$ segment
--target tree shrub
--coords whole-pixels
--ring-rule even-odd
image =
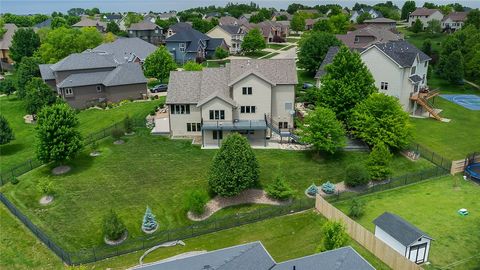
[[[326,193],[327,194],[333,194],[335,191],[335,185],[332,183],[328,181],[326,183],[322,184],[322,188],[321,186],[322,191]]]
[[[311,185],[307,188],[306,193],[311,196],[316,196],[316,195],[318,192],[318,188],[313,182],[312,185]]]
[[[123,236],[126,231],[126,228],[123,222],[118,216],[116,212],[112,209],[111,209],[109,213],[104,217],[103,227],[103,231],[106,238],[113,241],[118,240]]]
[[[37,187],[41,194],[46,195],[53,195],[54,191],[54,184],[52,181],[46,180],[42,180],[38,182]]]
[[[345,184],[348,186],[353,187],[366,184],[370,181],[369,176],[367,171],[363,165],[353,163],[348,166],[345,171],[346,173],[345,180]]]
[[[186,205],[186,209],[191,212],[197,215],[200,215],[204,213],[206,204],[208,202],[209,198],[208,194],[202,190],[193,190],[195,191],[191,191],[187,194],[185,203]]]
[[[157,220],[156,222],[155,216],[152,212],[150,208],[150,207],[147,206],[146,211],[143,218],[142,225],[142,229],[146,231],[152,231],[156,229],[158,225]]]
[[[292,189],[290,187],[283,177],[276,177],[273,183],[269,184],[265,189],[268,196],[277,199],[281,200],[285,200],[290,198],[294,195],[295,191]]]
[[[361,217],[364,213],[365,204],[363,201],[359,200],[356,198],[355,198],[351,200],[351,201],[349,209],[349,216],[353,218],[357,218]]]
[[[111,133],[112,137],[116,140],[118,140],[124,135],[124,131],[122,129],[118,128],[114,128]]]
[[[215,50],[215,58],[219,59],[223,59],[229,56],[227,55],[229,54],[227,50],[226,50],[221,47],[217,47]]]
[[[19,183],[19,181],[17,177],[13,176],[11,180],[9,181],[14,185],[15,185]]]
[[[392,171],[389,166],[391,160],[393,156],[386,145],[382,143],[378,143],[380,144],[375,145],[369,155],[367,162],[367,170],[371,179],[376,180],[381,180],[386,178],[391,175]]]
[[[123,123],[123,125],[126,133],[132,133],[134,128],[134,123],[132,118],[128,115],[124,118]]]
[[[10,126],[7,120],[4,116],[0,114],[0,145],[3,145],[9,143],[10,141],[15,139],[15,137],[13,131]]]
[[[209,186],[217,195],[229,197],[237,195],[242,191],[258,184],[259,172],[259,165],[255,155],[247,139],[243,136],[237,133],[233,133],[225,138],[221,147],[214,157],[209,177]]]
[[[326,251],[336,249],[347,245],[349,241],[349,237],[347,233],[343,224],[339,222],[335,221],[327,221],[322,227],[322,232],[323,238],[322,245],[318,248],[320,252],[321,251]]]

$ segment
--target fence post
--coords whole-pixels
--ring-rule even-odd
[[[95,262],[96,261],[97,261],[95,249],[95,247],[93,247],[92,250]]]
[[[30,170],[32,170],[33,169],[32,162],[31,158],[30,160],[29,158]]]

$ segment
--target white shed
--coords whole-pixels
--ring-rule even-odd
[[[394,214],[387,212],[385,212],[374,220],[375,228],[375,236],[384,242],[392,248],[413,262],[420,264],[428,261],[428,255],[430,250],[430,246],[432,238],[428,235],[416,227],[400,217]]]

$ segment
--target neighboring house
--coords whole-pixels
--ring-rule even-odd
[[[248,23],[242,24],[246,32],[255,28],[259,29],[264,37],[264,38],[267,43],[276,42],[285,42],[286,36],[287,38],[290,32],[290,28],[289,25],[278,22],[270,21],[265,21],[257,24]]]
[[[234,25],[236,26],[241,24],[240,20],[235,18],[236,17],[228,16],[224,16],[219,18],[219,25]]]
[[[91,50],[91,51],[99,53],[105,53],[110,54],[114,57],[116,62],[121,63],[130,62],[143,63],[148,56],[152,53],[158,48],[150,43],[138,38],[119,38],[112,42],[102,44]]]
[[[163,29],[159,26],[149,21],[143,21],[138,23],[133,23],[127,30],[129,37],[137,37],[150,43],[154,45],[161,45],[164,41]]]
[[[404,40],[399,40],[374,44],[360,52],[361,59],[370,71],[375,81],[375,85],[381,93],[398,98],[404,110],[413,114],[417,114],[423,112],[417,110],[418,104],[429,111],[428,105],[422,104],[414,99],[421,92],[427,89],[427,77],[429,62],[431,58],[413,45]],[[321,80],[325,72],[324,67],[332,62],[339,49],[330,48],[315,77],[317,80],[317,86],[321,86]]]
[[[375,27],[371,26],[369,26],[353,31],[347,33],[343,35],[336,35],[337,39],[338,39],[348,47],[352,49],[363,49],[368,47],[373,44],[381,42],[394,41],[403,39],[403,35],[399,33],[395,33],[391,31],[384,28]]]
[[[44,21],[34,25],[33,28],[33,29],[37,30],[43,28],[50,28],[51,26],[52,18],[49,18]]]
[[[305,30],[312,30],[314,25],[318,20],[319,22],[319,18],[315,18],[317,19],[305,19]]]
[[[10,46],[11,48],[14,33],[17,31],[18,27],[14,24],[9,23],[5,23],[3,28],[7,30],[6,31],[3,36],[0,40],[0,52],[1,50],[0,58],[0,62],[2,62],[2,69],[3,71],[3,67],[10,68],[9,64],[13,64],[13,60],[10,57],[9,53]],[[3,65],[5,63],[8,65]]]
[[[71,26],[74,28],[94,27],[101,32],[105,32],[107,27],[107,23],[99,20],[100,19],[91,19],[85,16],[82,16],[80,21],[73,25]]]
[[[374,270],[375,268],[371,265],[359,254],[350,246],[340,248],[278,263],[273,259],[262,243],[258,241],[235,246],[194,255],[169,259],[149,264],[142,265],[132,268],[139,270],[219,270],[223,269],[248,270],[324,270],[330,269],[341,270]]]
[[[211,20],[213,18],[217,18],[221,17],[221,14],[218,12],[209,12],[211,13],[207,13],[202,16],[202,19],[207,20]]]
[[[152,13],[149,13],[144,16],[144,21],[150,22],[151,23],[155,23],[157,18],[157,15],[156,15]]]
[[[418,8],[413,12],[409,15],[409,18],[408,23],[411,27],[418,18],[422,23],[423,24],[423,28],[426,28],[429,21],[434,20],[442,21],[442,20],[444,16],[443,15],[439,10],[435,9],[422,8]]]
[[[113,14],[105,14],[103,15],[103,19],[109,22],[112,21],[118,24],[118,23],[123,17],[123,15],[119,14],[111,13]]]
[[[464,24],[468,14],[468,12],[452,12],[443,18],[442,22],[442,26],[443,30],[452,32],[458,30],[462,28]]]
[[[162,20],[169,20],[171,18],[176,18],[177,14],[176,12],[166,12],[158,14],[158,18]]]
[[[333,46],[331,47],[330,47],[325,56],[321,64],[314,77],[316,80],[316,85],[319,89],[321,86],[321,80],[322,78],[326,73],[325,67],[333,62],[334,57],[336,56],[339,51],[340,48],[337,46]]]
[[[75,53],[68,56],[55,64],[43,64],[39,66],[42,79],[50,86],[69,104],[73,107],[80,109],[89,107],[104,102],[119,102],[126,99],[138,99],[147,93],[147,81],[139,64],[135,63],[127,63],[119,64],[112,54],[99,53],[93,52],[84,52],[82,53]]]
[[[271,19],[273,21],[279,21],[278,17],[286,17],[287,22],[288,21],[291,21],[293,17],[294,16],[285,11],[275,11],[274,13],[273,11],[273,15]]]
[[[383,28],[388,30],[395,31],[396,29],[396,21],[388,18],[379,17],[381,18],[369,19],[371,20],[365,20],[364,23],[365,24],[368,26]]]
[[[232,59],[225,67],[217,68],[205,68],[201,71],[190,72],[182,71],[173,71],[170,75],[166,104],[169,104],[170,128],[170,137],[189,137],[202,136],[202,147],[219,147],[226,136],[232,132],[238,132],[247,136],[251,143],[266,146],[266,139],[271,136],[270,131],[279,132],[292,130],[294,123],[295,86],[298,82],[295,63],[295,59]]]
[[[223,38],[212,38],[190,27],[191,28],[184,28],[166,39],[165,42],[167,48],[172,55],[176,62],[182,64],[188,61],[194,61],[198,60],[202,61],[207,58],[213,56],[216,48],[221,47],[228,51],[229,50],[228,46]]]
[[[245,22],[249,22],[250,18],[254,15],[258,14],[258,12],[254,12],[250,13],[244,14],[239,17],[239,20]]]
[[[224,39],[226,43],[229,47],[232,54],[236,54],[241,52],[241,44],[245,35],[245,32],[242,27],[233,25],[218,25],[206,33],[210,38],[219,38]]]
[[[430,249],[431,240],[433,240],[430,236],[397,215],[387,212],[385,212],[374,220],[375,228],[375,236],[392,248],[413,262],[420,264],[428,261],[428,257]]]
[[[352,23],[356,23],[359,16],[363,14],[364,13],[369,13],[372,19],[383,17],[383,14],[380,12],[372,8],[366,7],[367,8],[363,8],[357,11],[354,11],[351,13],[350,20]]]
[[[166,32],[166,36],[167,38],[172,36],[177,33],[182,31],[192,29],[192,27],[191,23],[183,22],[179,22],[175,24],[170,26],[167,30]]]

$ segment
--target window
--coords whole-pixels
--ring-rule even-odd
[[[200,132],[201,130],[201,124],[199,123],[187,123],[187,132]]]
[[[66,96],[73,96],[73,89],[71,88],[65,88],[64,91]]]
[[[286,103],[285,104],[285,110],[287,111],[291,111],[292,109],[292,103],[288,102]]]
[[[133,34],[133,31],[131,30],[128,32],[131,34]]]
[[[422,79],[422,84],[426,83],[425,82],[425,78],[426,76],[424,73]]]
[[[217,140],[222,140],[223,138],[223,131],[219,130],[221,131],[213,131],[213,139],[215,140],[219,139]]]
[[[416,66],[413,66],[411,70],[411,75],[415,74],[416,72]]]
[[[96,87],[97,93],[103,92],[102,91],[102,86],[101,85],[97,85]]]
[[[190,105],[185,105],[173,104],[175,105],[171,105],[171,114],[190,114]]]
[[[359,37],[357,36],[355,36],[354,43],[359,43],[360,41]]]
[[[179,48],[181,52],[185,52],[186,48],[186,43],[179,43]]]
[[[256,111],[256,106],[241,106],[240,111],[240,113],[255,113]]]
[[[288,129],[288,122],[279,122],[279,129]]]
[[[242,94],[245,95],[252,95],[252,87],[243,87],[242,90]]]
[[[223,110],[210,110],[209,112],[209,116],[210,120],[224,120],[225,118],[225,111]]]
[[[428,63],[428,61],[425,61],[424,66],[425,67],[427,67]]]
[[[157,29],[155,29],[155,33],[157,33],[158,35],[159,31],[158,29]]]
[[[381,90],[388,90],[388,82],[381,82]]]

